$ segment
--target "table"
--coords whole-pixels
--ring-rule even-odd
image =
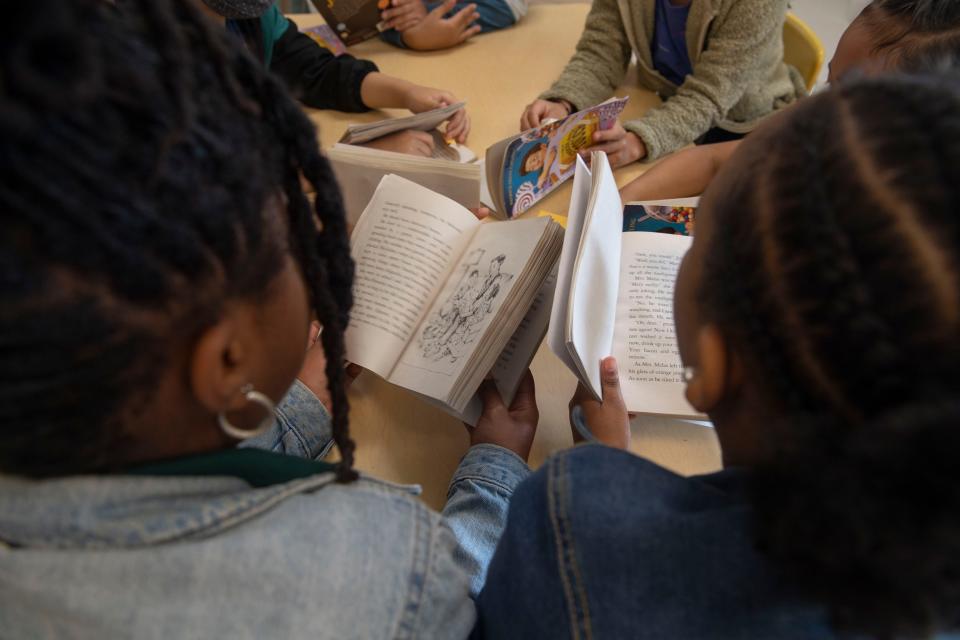
[[[411,52],[374,40],[350,47],[350,54],[375,61],[382,71],[421,84],[448,90],[467,102],[473,125],[467,145],[480,155],[492,143],[517,133],[522,109],[559,75],[574,50],[590,5],[586,4],[532,5],[528,15],[514,28],[478,36],[459,48],[440,52]],[[448,482],[469,442],[465,428],[458,421],[371,374],[363,374],[350,389],[352,435],[357,442],[356,468],[387,481],[421,484],[425,502],[439,510],[444,504]],[[682,474],[708,473],[720,469],[719,447],[713,429],[682,421],[639,415],[633,422],[633,451]],[[576,386],[575,378],[544,344],[531,365],[536,382],[541,421],[530,458],[531,467],[538,467],[549,454],[572,445],[566,406]],[[307,110],[319,128],[322,146],[333,146],[349,123],[377,121],[385,117],[384,111],[359,114]],[[655,95],[636,87],[632,71],[616,95],[630,95],[624,118],[635,118],[660,101]],[[571,186],[568,182],[533,208],[566,215]],[[635,164],[616,172],[620,186],[645,171],[645,165]],[[322,24],[321,16],[307,14],[290,16],[301,28]],[[401,111],[386,110],[389,115],[401,115]]]

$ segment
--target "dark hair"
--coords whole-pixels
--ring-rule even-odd
[[[865,10],[864,15],[875,41],[874,52],[889,55],[892,66],[905,71],[928,71],[947,66],[955,66],[960,59],[960,3],[955,0],[874,0]]]
[[[42,0],[9,5],[0,32],[0,384],[0,471],[38,477],[110,469],[126,446],[123,421],[134,419],[151,395],[154,382],[178,345],[189,346],[217,317],[230,299],[263,297],[281,270],[288,246],[304,275],[322,331],[333,413],[333,433],[341,453],[340,480],[352,480],[353,443],[348,434],[343,335],[349,316],[353,271],[340,196],[329,164],[319,153],[313,125],[272,76],[224,31],[204,18],[190,0],[126,0],[121,9],[100,0]],[[300,185],[301,174],[317,192],[312,208]]]
[[[520,165],[520,174],[524,175],[535,172],[533,171],[527,171],[526,168],[527,163],[533,154],[547,148],[547,144],[540,142],[530,148],[524,155]]]
[[[721,326],[744,356],[748,372],[785,417],[768,431],[772,450],[769,460],[752,471],[758,545],[811,597],[827,606],[837,628],[884,637],[911,637],[960,624],[960,480],[957,476],[960,434],[960,80],[956,77],[886,77],[845,83],[792,109],[763,142],[765,148],[790,149],[789,153],[751,155],[713,213],[716,231],[707,250],[700,300],[706,315]]]

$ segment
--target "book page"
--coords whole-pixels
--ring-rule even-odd
[[[594,182],[573,276],[568,307],[567,332],[568,351],[581,372],[581,379],[597,398],[601,397],[599,362],[610,355],[613,341],[620,273],[622,207],[617,187],[605,153],[594,153],[592,159]]]
[[[578,157],[568,212],[563,246],[559,262],[556,291],[553,301],[547,336],[547,342],[554,354],[576,375],[580,375],[577,364],[573,361],[567,348],[566,333],[566,324],[568,316],[569,294],[578,250],[583,229],[592,181],[590,170],[582,159]]]
[[[383,179],[354,231],[351,241],[351,253],[356,264],[354,287],[354,304],[346,337],[348,360],[387,378],[430,305],[480,223],[471,212],[445,197],[397,176],[390,175]]]
[[[440,400],[446,399],[471,356],[476,344],[486,332],[523,271],[549,222],[547,218],[481,225],[412,339],[401,357],[389,379],[392,383]]]
[[[624,232],[622,236],[621,272],[613,354],[618,360],[622,392],[629,411],[696,417],[697,412],[685,400],[681,360],[678,352],[673,316],[673,295],[675,282],[680,263],[691,243],[691,237],[647,232]]]

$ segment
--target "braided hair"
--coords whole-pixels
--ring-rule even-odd
[[[764,145],[784,153],[751,155],[714,211],[716,235],[711,237],[705,260],[705,276],[699,295],[706,316],[723,328],[744,355],[750,373],[786,418],[771,428],[772,456],[751,475],[758,544],[811,597],[828,607],[836,628],[883,637],[912,637],[960,624],[960,482],[957,478],[960,428],[960,78],[919,75],[848,82],[793,109]]]
[[[319,154],[314,127],[274,77],[188,0],[128,0],[119,7],[98,0],[40,0],[7,6],[0,38],[0,471],[38,477],[108,469],[125,446],[124,421],[134,420],[150,398],[154,382],[177,345],[191,345],[231,299],[263,297],[280,272],[288,249],[302,270],[322,332],[328,383],[333,402],[333,434],[341,454],[339,479],[351,481],[354,445],[348,433],[343,336],[352,302],[353,271],[341,199],[329,162]],[[315,205],[310,204],[301,187],[301,175],[316,191]]]
[[[863,13],[867,25],[873,34],[874,43],[874,53],[888,56],[892,66],[905,71],[922,71],[941,66],[956,65],[960,60],[960,4],[955,0],[873,0]]]

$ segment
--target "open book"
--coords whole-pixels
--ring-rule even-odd
[[[493,208],[501,217],[510,218],[523,213],[573,175],[575,164],[579,151],[592,145],[592,137],[595,131],[608,129],[613,126],[626,104],[628,98],[613,98],[596,106],[570,115],[560,120],[545,123],[539,127],[501,141],[488,148],[485,157],[486,181]]]
[[[312,0],[312,3],[323,17],[327,24],[331,26],[346,45],[354,44],[378,35],[381,30],[381,11],[389,7],[389,0]]]
[[[612,354],[618,360],[622,393],[629,412],[673,415],[680,417],[702,417],[685,401],[681,362],[677,347],[673,318],[673,291],[679,265],[692,240],[661,220],[651,224],[650,231],[625,231],[650,212],[663,213],[656,203],[633,203],[631,213],[625,219],[619,193],[605,153],[592,154],[592,173],[578,158],[548,336],[551,349],[599,400],[601,396],[599,362]],[[686,208],[692,226],[695,200],[669,202],[665,209]]]
[[[480,203],[481,177],[482,168],[479,164],[433,158],[428,158],[344,144],[337,144],[325,152],[330,160],[342,192],[348,222],[355,224],[370,201],[381,180],[388,174],[395,174],[445,196],[468,208],[477,208]]]
[[[482,381],[492,371],[505,400],[509,401],[544,335],[548,319],[550,280],[563,244],[563,228],[549,218],[481,223],[470,211],[455,202],[396,175],[385,176],[355,228],[350,243],[356,266],[354,305],[345,341],[349,360],[473,423],[480,414],[474,397]]]

